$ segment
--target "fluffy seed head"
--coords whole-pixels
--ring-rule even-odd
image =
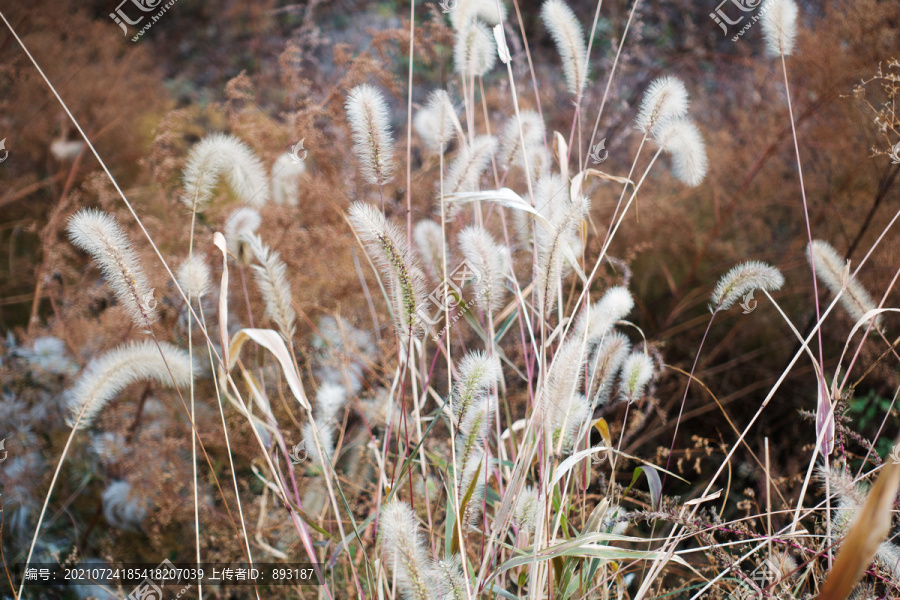
[[[252,267],[254,272],[255,279],[265,302],[265,312],[278,326],[285,339],[290,341],[295,331],[296,314],[292,304],[292,295],[289,282],[287,278],[287,268],[277,252],[272,251],[269,247],[264,244],[258,235],[247,234],[244,238],[251,252],[259,264]]]
[[[454,50],[454,63],[457,74],[468,78],[472,76],[480,77],[484,75],[494,67],[498,56],[493,33],[481,23],[476,21],[467,23],[464,28],[458,32]]]
[[[459,0],[456,5],[456,8],[450,12],[450,18],[453,28],[458,32],[463,30],[477,20],[492,26],[499,24],[506,20],[507,16],[507,10],[505,4],[496,0]]]
[[[644,392],[644,388],[653,376],[654,372],[653,362],[650,356],[642,352],[634,351],[625,360],[621,370],[621,375],[622,379],[620,388],[620,392],[622,399],[630,403],[641,398]]]
[[[689,103],[689,97],[686,89],[682,81],[676,77],[670,76],[664,76],[656,79],[650,84],[644,94],[636,120],[637,128],[645,134],[650,132],[656,124],[669,119],[682,117],[686,114]]]
[[[474,191],[477,189],[479,180],[482,173],[490,164],[491,157],[496,150],[497,141],[494,136],[482,135],[475,138],[473,143],[462,148],[457,157],[450,166],[444,185],[445,194]]]
[[[467,597],[466,584],[459,555],[455,554],[447,559],[437,561],[434,566],[435,580],[435,596],[437,600],[465,600]]]
[[[569,6],[562,0],[547,0],[543,5],[541,11],[542,19],[550,32],[562,60],[565,78],[567,82],[568,90],[573,95],[580,96],[585,85],[587,74],[587,51],[582,26]]]
[[[111,526],[124,531],[138,531],[147,513],[147,498],[141,494],[133,490],[131,485],[125,481],[113,481],[104,491],[102,495],[104,517]]]
[[[228,251],[234,255],[241,264],[248,265],[253,256],[247,243],[247,236],[254,234],[261,224],[262,219],[257,211],[249,207],[242,207],[233,212],[226,222],[224,229],[224,234]]]
[[[614,380],[630,351],[630,340],[620,332],[611,332],[604,335],[601,342],[592,353],[588,362],[588,379],[587,390],[593,407],[606,402],[610,395]]]
[[[405,600],[430,600],[431,576],[427,564],[427,556],[424,543],[419,532],[415,515],[411,507],[406,503],[395,499],[382,507],[379,521],[380,527],[380,536],[387,565],[394,570],[401,591]]]
[[[176,274],[176,279],[184,294],[190,298],[200,298],[208,293],[211,283],[210,271],[208,266],[202,255],[194,254],[183,263]]]
[[[587,415],[588,406],[585,397],[579,393],[584,371],[584,361],[586,345],[583,338],[570,335],[557,351],[549,371],[547,382],[541,405],[544,427],[551,431],[554,448],[561,441],[564,448],[570,445],[573,435],[577,432]]]
[[[762,25],[767,51],[770,56],[777,57],[783,55],[787,56],[793,52],[797,30],[797,24],[798,8],[794,0],[767,0],[760,10],[762,17]]]
[[[425,295],[420,269],[414,260],[407,244],[406,237],[396,226],[388,221],[381,212],[369,204],[362,202],[354,202],[349,209],[349,220],[356,233],[365,246],[369,254],[387,277],[390,291],[395,324],[401,336],[420,334],[421,324],[416,312],[424,305]]]
[[[345,106],[354,141],[354,151],[360,164],[360,170],[365,180],[372,184],[381,185],[391,180],[393,171],[393,140],[390,128],[390,114],[388,106],[380,91],[371,85],[363,84],[352,89]]]
[[[460,476],[460,493],[464,494],[472,480],[467,475],[473,476],[479,462],[483,455],[483,449],[491,422],[491,416],[495,413],[497,404],[496,397],[489,395],[485,395],[476,400],[473,404],[465,413],[459,424],[457,440],[457,466],[456,471]],[[482,475],[486,475],[485,471],[486,467],[482,467]]]
[[[488,232],[479,226],[469,226],[460,233],[459,242],[461,251],[478,275],[475,285],[476,291],[476,303],[482,310],[491,311],[500,307],[505,290],[503,285],[506,271],[505,248],[496,242]]]
[[[453,392],[453,412],[460,423],[473,404],[484,397],[492,388],[495,382],[499,381],[502,375],[499,359],[495,356],[489,356],[481,351],[474,351],[466,354],[458,367],[459,376]]]
[[[708,167],[708,161],[704,142],[700,131],[692,121],[681,118],[663,120],[654,128],[653,133],[656,142],[664,150],[673,156],[673,174],[684,183],[693,187],[699,185],[706,175]]]
[[[454,124],[455,110],[449,95],[445,90],[435,90],[429,96],[426,106],[417,113],[414,119],[414,126],[419,135],[423,140],[428,150],[438,154],[443,153],[447,145],[453,138],[456,132]]]
[[[597,341],[612,328],[615,323],[627,316],[634,306],[634,300],[628,289],[622,286],[615,286],[606,291],[603,297],[592,306],[590,313],[590,322],[588,328],[588,340]]]
[[[95,209],[82,209],[69,218],[67,230],[72,243],[91,255],[119,302],[125,309],[133,323],[147,329],[158,317],[155,308],[156,303],[153,297],[153,291],[142,269],[137,255],[124,231],[113,216]]]
[[[443,241],[441,226],[436,222],[429,220],[422,220],[414,227],[413,238],[417,251],[422,260],[426,272],[430,279],[435,282],[440,281],[442,277],[444,253],[442,249]]]
[[[561,210],[550,219],[550,226],[549,230],[542,225],[537,228],[537,245],[538,255],[537,268],[539,299],[544,305],[545,312],[549,313],[556,299],[557,287],[563,273],[565,253],[564,249],[573,236],[577,235],[578,228],[589,211],[590,205],[588,198],[583,197],[573,202],[566,202]]]
[[[817,277],[836,295],[841,291],[845,277],[844,273],[847,263],[830,244],[821,240],[814,240],[812,244],[812,260],[808,248],[807,251],[807,259],[813,261]],[[857,280],[853,279],[848,281],[846,289],[839,300],[845,309],[855,321],[859,321],[865,313],[876,308],[876,304],[865,289]],[[875,318],[875,325],[880,327],[882,323],[881,314]]]
[[[225,175],[231,189],[243,202],[255,207],[261,207],[268,201],[269,193],[268,179],[263,164],[249,146],[232,135],[218,133],[207,136],[191,149],[183,176],[184,193],[181,200],[192,210],[201,211],[206,207],[221,176]]]
[[[527,486],[518,497],[513,518],[517,526],[529,532],[533,532],[540,513],[542,508],[537,490],[531,486]]]
[[[273,201],[279,205],[287,204],[295,207],[299,202],[299,194],[298,185],[300,178],[306,171],[305,162],[297,162],[291,153],[284,153],[278,157],[271,170],[271,186]]]
[[[726,310],[747,293],[755,289],[762,289],[768,291],[779,290],[785,281],[779,269],[758,261],[749,261],[734,267],[720,279],[711,298],[713,310]]]
[[[537,160],[534,156],[536,146],[543,148],[544,124],[537,112],[529,110],[524,110],[519,113],[518,121],[514,116],[507,120],[500,134],[498,158],[498,165],[503,168],[509,168],[514,165],[524,168],[524,154],[528,154],[529,167],[532,173],[536,173]],[[524,139],[524,153],[523,153],[522,139]]]
[[[74,386],[67,394],[68,424],[73,426],[84,410],[79,427],[87,427],[108,402],[131,383],[143,380],[151,380],[168,387],[187,387],[195,373],[189,354],[185,351],[165,342],[160,342],[159,348],[153,341],[123,345],[104,354],[90,363]]]

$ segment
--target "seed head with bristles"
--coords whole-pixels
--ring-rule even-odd
[[[497,147],[497,141],[495,137],[486,135],[476,137],[472,145],[466,145],[460,152],[449,168],[447,177],[444,183],[444,190],[446,194],[461,192],[475,191],[478,185],[481,174],[490,164],[491,158]]]
[[[131,383],[143,380],[152,380],[164,386],[187,387],[194,375],[194,370],[189,354],[185,351],[165,342],[155,343],[150,340],[138,343],[130,343],[111,350],[90,363],[72,389],[67,393],[68,423],[73,426],[81,413],[80,427],[88,427],[106,404]]]
[[[262,220],[260,214],[255,210],[249,207],[241,207],[231,214],[225,224],[224,233],[228,251],[234,255],[240,264],[248,265],[254,256],[247,245],[247,236],[254,234],[261,224]]]
[[[441,154],[457,132],[454,125],[455,111],[449,95],[445,90],[435,90],[429,96],[426,106],[417,113],[414,120],[414,127],[425,143],[427,149],[437,154]]]
[[[264,166],[251,148],[234,136],[226,134],[218,133],[207,136],[191,149],[183,176],[184,193],[181,200],[192,210],[202,211],[210,200],[220,177],[224,174],[232,190],[243,202],[255,207],[261,207],[268,201],[269,193],[268,180]]]
[[[579,226],[589,211],[590,205],[588,198],[583,197],[573,202],[566,201],[563,208],[550,219],[550,230],[542,225],[537,228],[537,249],[538,253],[537,268],[537,288],[539,292],[539,301],[543,304],[545,311],[549,312],[555,302],[558,284],[563,274],[565,248],[571,238],[576,235]]]
[[[587,73],[587,51],[582,26],[569,6],[562,0],[545,0],[541,10],[541,17],[552,36],[558,51],[562,59],[564,73],[569,93],[580,97],[585,84]]]
[[[647,135],[659,123],[668,119],[683,117],[687,111],[689,103],[689,97],[686,89],[682,81],[676,77],[670,76],[664,76],[656,79],[650,84],[644,94],[636,120],[637,128]]]
[[[506,20],[507,16],[507,12],[505,4],[496,0],[459,0],[454,8],[450,13],[451,24],[456,31],[461,31],[477,20],[492,26],[499,24]]]
[[[466,600],[467,596],[466,583],[459,555],[455,554],[446,559],[437,561],[434,566],[436,600]]]
[[[380,537],[387,564],[395,573],[402,596],[406,600],[431,600],[432,576],[428,567],[425,546],[418,529],[416,518],[412,508],[406,503],[395,499],[381,508],[379,521],[380,527]]]
[[[814,262],[816,276],[836,295],[843,289],[844,273],[847,263],[830,244],[821,240],[813,240],[812,245],[812,259],[808,247],[807,252],[807,259]],[[847,283],[840,300],[845,309],[855,321],[859,321],[867,311],[877,309],[876,304],[862,285],[855,279],[851,279]],[[880,327],[882,323],[881,314],[875,318],[875,326]]]
[[[432,281],[438,282],[442,279],[444,254],[442,247],[443,243],[443,237],[441,227],[438,223],[430,220],[422,220],[414,227],[413,238],[417,252],[422,261],[426,273]]]
[[[107,213],[93,209],[82,209],[69,218],[67,230],[72,243],[91,255],[119,302],[125,309],[132,322],[140,327],[148,329],[158,318],[156,311],[151,288],[129,239],[115,218]]]
[[[505,248],[496,242],[488,232],[479,226],[469,226],[460,233],[459,240],[460,248],[464,256],[478,275],[475,285],[476,291],[476,303],[482,310],[489,311],[496,310],[502,301],[505,289],[503,285],[505,279],[506,267]]]
[[[616,322],[624,318],[634,308],[634,300],[628,289],[622,286],[615,286],[606,291],[603,297],[590,308],[590,319],[588,325],[588,340],[595,343],[611,329]]]
[[[462,421],[470,407],[489,392],[502,375],[499,359],[495,356],[489,356],[480,350],[466,353],[458,367],[459,376],[453,392],[453,411],[458,421]]]
[[[454,63],[456,72],[465,78],[483,76],[494,67],[498,55],[493,34],[484,24],[476,21],[467,23],[458,33],[454,49]]]
[[[544,124],[537,112],[529,110],[521,110],[517,120],[514,116],[507,120],[499,136],[498,165],[503,168],[510,168],[513,164],[524,168],[522,141],[524,138],[524,154],[528,154],[529,168],[535,173],[536,162],[533,158],[534,148],[543,145],[544,129]]]
[[[708,169],[708,161],[704,142],[700,131],[692,121],[681,118],[674,118],[660,122],[653,131],[655,141],[663,150],[672,155],[674,176],[686,184],[693,187],[699,185],[705,177]]]
[[[614,380],[630,351],[630,340],[620,332],[611,332],[604,335],[601,342],[591,354],[588,360],[587,384],[586,386],[592,406],[600,405],[608,400]]]
[[[393,171],[393,140],[390,128],[390,114],[388,106],[381,92],[371,85],[365,84],[356,87],[350,92],[345,106],[354,141],[354,150],[360,165],[361,172],[365,180],[372,184],[381,185],[391,180]]]
[[[208,293],[211,283],[210,271],[208,266],[202,255],[196,254],[192,254],[190,258],[183,263],[176,273],[176,279],[183,292],[188,298],[195,299],[200,298]]]
[[[570,335],[557,351],[550,367],[541,405],[542,416],[544,427],[551,431],[554,447],[562,440],[563,447],[567,447],[571,441],[571,437],[580,427],[587,413],[587,403],[583,395],[578,393],[583,377],[586,340],[576,335]]]
[[[420,269],[414,260],[407,244],[406,237],[396,226],[388,221],[381,212],[369,204],[362,202],[354,202],[349,208],[349,220],[357,235],[366,247],[367,251],[388,279],[395,324],[401,336],[418,335],[421,329],[417,312],[426,299]]]
[[[778,269],[767,264],[757,261],[749,261],[734,267],[719,280],[711,298],[713,310],[726,310],[747,293],[755,289],[761,289],[767,291],[774,291],[780,289],[784,282],[783,276]]]
[[[292,304],[292,295],[289,282],[287,278],[287,268],[277,252],[272,251],[268,246],[264,244],[258,235],[246,234],[244,238],[259,265],[253,265],[254,276],[265,303],[265,312],[277,325],[284,338],[290,342],[295,330],[296,313]]]
[[[295,207],[299,202],[299,194],[298,185],[301,177],[306,171],[305,162],[297,162],[291,153],[286,152],[280,155],[274,164],[271,171],[271,187],[274,204],[281,205],[286,204]]]
[[[782,55],[787,56],[793,52],[797,30],[797,24],[798,8],[794,0],[766,0],[761,9],[763,34],[765,39],[767,52],[770,56],[777,57]]]
[[[621,370],[621,375],[622,379],[620,387],[620,394],[622,399],[630,403],[640,399],[644,392],[645,386],[649,383],[653,376],[654,372],[654,366],[651,358],[647,353],[635,351],[630,354],[625,360]]]
[[[497,400],[493,395],[486,395],[475,401],[465,413],[459,423],[458,434],[456,443],[457,449],[457,467],[456,471],[460,476],[460,493],[464,494],[471,480],[466,481],[466,474],[474,469],[483,454],[484,441],[487,437],[492,416],[496,410]],[[484,466],[482,471],[484,475]]]
[[[513,519],[517,526],[529,533],[534,531],[536,523],[540,520],[539,516],[542,511],[542,507],[538,492],[534,487],[526,486],[524,490],[517,496]]]

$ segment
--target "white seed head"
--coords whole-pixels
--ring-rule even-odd
[[[453,138],[456,132],[454,124],[455,110],[449,95],[445,90],[435,90],[429,96],[426,106],[418,111],[414,119],[414,127],[425,144],[426,148],[434,153],[441,154]]]
[[[147,514],[148,500],[144,495],[136,492],[127,481],[114,481],[107,486],[102,495],[102,501],[104,517],[111,526],[124,531],[138,531]]]
[[[263,164],[249,146],[232,135],[217,133],[208,136],[192,147],[183,176],[184,192],[181,199],[192,210],[201,211],[206,207],[220,178],[224,174],[233,192],[245,203],[258,208],[262,206],[268,201],[269,193],[268,178]]]
[[[767,0],[760,9],[763,32],[767,51],[769,55],[775,57],[792,54],[795,44],[795,39],[797,32],[797,24],[798,8],[794,0]]]
[[[457,37],[454,49],[454,61],[456,72],[460,75],[467,78],[473,76],[479,77],[484,75],[494,67],[497,57],[496,44],[492,32],[481,22],[470,22],[461,30],[457,32]]]
[[[224,234],[228,251],[234,255],[241,264],[247,265],[252,258],[252,254],[247,243],[247,236],[254,234],[261,224],[262,218],[257,211],[249,207],[241,207],[230,215],[224,227]]]
[[[370,255],[388,279],[395,324],[402,337],[411,333],[415,336],[421,332],[421,323],[416,313],[425,302],[425,295],[421,270],[413,257],[407,244],[406,235],[395,225],[387,220],[382,213],[371,205],[363,202],[354,202],[349,208],[349,221]]]
[[[391,180],[393,172],[393,140],[390,128],[390,113],[387,103],[379,90],[367,83],[356,87],[350,92],[345,106],[354,141],[354,150],[360,165],[361,172],[365,180],[372,184],[381,185]]]
[[[532,173],[537,173],[536,169],[539,159],[534,156],[536,147],[543,149],[544,129],[544,124],[537,112],[530,110],[524,110],[519,112],[519,120],[514,116],[507,120],[499,136],[498,166],[507,169],[514,165],[524,169],[524,155],[527,154],[529,167]],[[524,138],[524,154],[522,143]]]
[[[622,286],[616,286],[609,289],[600,300],[591,307],[588,334],[588,340],[597,341],[611,329],[616,322],[626,317],[634,307],[634,300],[628,289]]]
[[[654,129],[653,134],[656,142],[663,150],[672,155],[673,163],[673,174],[685,184],[694,187],[700,184],[706,175],[708,167],[708,161],[704,142],[700,131],[692,121],[680,118],[662,120]]]
[[[620,332],[613,331],[605,334],[596,349],[592,352],[588,361],[588,370],[587,374],[588,382],[587,387],[592,406],[596,406],[604,403],[608,400],[614,381],[631,349],[629,338]]]
[[[720,279],[711,298],[713,310],[726,310],[747,293],[755,289],[762,289],[768,291],[779,290],[785,281],[779,269],[758,261],[749,261],[734,267]]]
[[[183,263],[176,274],[176,279],[184,294],[190,299],[200,298],[208,293],[211,285],[211,279],[210,270],[203,256],[198,254],[193,254],[190,258]]]
[[[539,516],[542,511],[542,507],[537,489],[527,485],[524,490],[518,495],[513,518],[518,527],[530,533],[534,531],[536,522],[540,520]]]
[[[467,588],[461,561],[458,554],[455,554],[446,559],[437,561],[434,566],[435,581],[434,582],[435,588],[433,596],[438,600],[466,600],[467,596]]]
[[[621,377],[620,394],[622,399],[630,403],[635,401],[641,398],[644,392],[644,388],[653,376],[654,372],[653,362],[650,356],[644,352],[634,351],[625,360],[621,370]]]
[[[68,423],[73,426],[81,413],[80,427],[87,427],[108,402],[131,383],[144,380],[151,380],[168,387],[187,387],[196,372],[187,352],[165,342],[160,342],[158,348],[155,342],[145,341],[120,346],[104,354],[90,363],[72,389],[67,392]]]
[[[317,421],[330,421],[335,418],[340,410],[345,406],[347,399],[347,393],[343,386],[332,383],[323,383],[319,388],[317,392],[316,399]]]
[[[494,241],[490,233],[478,226],[469,226],[460,233],[459,242],[461,251],[476,272],[477,278],[475,283],[476,297],[476,303],[482,310],[489,311],[496,310],[502,302],[505,290],[504,283],[506,270],[505,248]]]
[[[537,279],[538,299],[543,304],[545,312],[549,313],[555,301],[558,285],[564,273],[565,248],[569,245],[573,237],[577,236],[578,228],[590,210],[590,202],[585,196],[573,202],[567,201],[557,214],[551,215],[549,231],[544,225],[537,225]]]
[[[72,243],[91,255],[119,302],[125,309],[132,322],[140,327],[147,328],[158,319],[153,292],[127,235],[113,216],[95,209],[82,209],[69,218],[67,230]]]
[[[453,410],[457,420],[461,422],[472,405],[491,391],[495,383],[501,379],[502,373],[499,359],[495,356],[489,356],[480,350],[466,353],[458,367],[458,377],[453,392]]]
[[[564,71],[569,93],[578,96],[582,93],[587,78],[587,56],[586,45],[582,26],[569,6],[562,0],[547,0],[543,5],[541,11],[541,17],[552,36],[562,60]]]
[[[414,227],[413,238],[417,251],[422,260],[426,273],[433,282],[441,282],[443,270],[444,251],[442,250],[443,240],[441,226],[432,220],[422,220]]]
[[[274,204],[281,205],[286,204],[295,207],[299,202],[299,192],[298,185],[301,177],[306,171],[305,162],[297,162],[291,153],[286,152],[280,155],[273,165],[271,172],[271,187]]]
[[[301,433],[304,444],[304,448],[310,458],[319,465],[324,467],[326,463],[331,464],[334,454],[335,449],[334,444],[334,426],[330,421],[322,422],[317,421],[315,431],[311,422],[305,423],[301,429]],[[316,435],[324,453],[324,458],[319,452],[316,442]]]
[[[474,191],[476,190],[482,173],[490,165],[491,157],[497,149],[497,141],[495,137],[486,135],[475,137],[473,144],[462,147],[457,157],[450,166],[444,185],[445,194]]]
[[[453,28],[458,32],[463,30],[477,20],[492,26],[499,24],[506,20],[507,16],[507,10],[505,4],[496,0],[459,0],[454,8],[450,13],[450,18]]]
[[[812,259],[810,259],[809,247],[807,250],[807,259],[814,261],[816,275],[829,289],[833,294],[837,295],[843,287],[844,273],[847,263],[830,244],[821,240],[814,240],[812,244]],[[855,278],[847,282],[846,288],[841,296],[840,301],[845,309],[855,321],[859,321],[867,311],[876,309],[877,305],[867,291]],[[882,323],[882,318],[879,314],[875,320],[875,324],[880,327]]]
[[[656,79],[650,84],[644,94],[636,120],[637,128],[645,134],[650,132],[656,124],[669,119],[682,117],[686,114],[689,104],[689,98],[686,88],[681,80],[673,76],[664,76]]]
[[[407,503],[395,499],[381,508],[379,521],[381,542],[386,564],[395,573],[399,588],[405,600],[430,600],[430,591],[433,587],[432,576],[428,567],[426,550],[413,510]]]
[[[547,382],[541,405],[544,427],[551,431],[554,448],[562,440],[563,449],[571,444],[573,434],[577,433],[587,415],[588,407],[585,397],[578,392],[583,378],[586,341],[578,336],[570,335],[561,345],[555,355],[548,373]]]
[[[258,235],[250,234],[245,234],[244,239],[253,255],[259,264],[253,266],[254,276],[265,303],[265,312],[278,326],[280,331],[287,341],[291,340],[295,331],[296,313],[292,304],[292,294],[287,275],[287,268],[277,252],[272,251],[268,246],[264,244]]]

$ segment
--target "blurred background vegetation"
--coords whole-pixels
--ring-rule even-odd
[[[341,214],[359,193],[348,168],[348,137],[342,109],[347,88],[369,79],[389,92],[399,152],[405,156],[409,5],[405,2],[180,0],[136,43],[109,18],[116,0],[73,2],[35,0],[4,5],[2,11],[77,118],[118,182],[167,250],[166,224],[184,218],[175,205],[186,149],[208,132],[227,130],[245,139],[268,164],[301,138],[310,154],[299,207],[267,207],[268,241],[288,262],[297,303],[309,319],[336,312],[367,321],[365,299],[353,265],[355,242]],[[802,332],[814,316],[801,198],[780,64],[765,56],[758,25],[734,43],[710,18],[715,0],[640,2],[598,132],[610,154],[603,171],[625,175],[640,138],[631,130],[637,104],[649,81],[663,74],[679,75],[692,94],[692,110],[708,144],[710,175],[698,189],[677,185],[664,170],[656,170],[610,252],[630,267],[637,308],[632,319],[658,344],[667,364],[689,370],[708,318],[707,299],[718,277],[739,261],[758,258],[779,266],[789,282],[775,297]],[[63,145],[81,138],[8,29],[0,28],[0,133],[10,154],[0,168],[0,331],[24,343],[47,333],[60,337],[82,366],[112,329],[127,337],[120,323],[91,328],[100,309],[84,284],[86,258],[73,252],[62,236],[66,217],[79,205],[99,206],[118,213],[123,223],[133,226],[99,164],[87,149]],[[813,236],[828,241],[857,266],[900,204],[899,169],[885,154],[892,142],[874,117],[891,92],[873,77],[900,55],[897,2],[869,0],[800,1],[799,52],[787,59]],[[696,372],[717,399],[695,386],[688,400],[676,447],[677,469],[702,482],[719,462],[694,462],[696,448],[719,451],[735,436],[722,410],[742,429],[799,345],[772,305],[759,297],[759,308],[747,316],[735,309],[716,320]],[[762,456],[763,437],[769,437],[772,468],[787,495],[798,491],[814,436],[814,424],[799,413],[815,409],[814,373],[809,363],[795,368],[758,425],[753,450]],[[454,85],[451,36],[437,1],[416,4],[417,31],[413,101],[420,104],[436,86]],[[573,112],[550,37],[538,21],[537,2],[519,2],[549,131],[569,132]],[[670,369],[654,394],[657,405],[636,428],[626,451],[665,462],[685,378]],[[631,5],[620,0],[605,0],[594,37],[585,118],[592,126]],[[895,363],[884,359],[860,386],[847,407],[862,435],[874,437],[900,381]],[[890,230],[861,273],[861,281],[879,300],[900,265],[900,233]],[[853,323],[837,310],[824,331],[826,370],[831,372]],[[592,192],[591,228],[606,228],[619,190],[601,186]],[[505,72],[490,73],[489,109],[505,116],[508,103]],[[514,67],[522,106],[536,106],[527,64],[519,55]],[[416,219],[433,211],[431,181],[412,181]],[[570,4],[588,31],[597,5],[593,1],[573,0]],[[764,495],[764,481],[748,472],[735,472],[735,489],[751,488]],[[387,208],[399,216],[406,190],[401,177]],[[522,45],[513,7],[507,35],[516,54]],[[872,341],[863,350],[859,364],[870,365],[883,349]],[[162,271],[148,252],[144,262],[159,282]],[[690,493],[694,488],[671,480],[669,493]],[[886,315],[886,330],[896,336],[900,319]],[[596,256],[599,240],[593,236],[586,256]],[[894,408],[888,431],[900,425]],[[899,295],[892,290],[887,304],[897,306]]]

